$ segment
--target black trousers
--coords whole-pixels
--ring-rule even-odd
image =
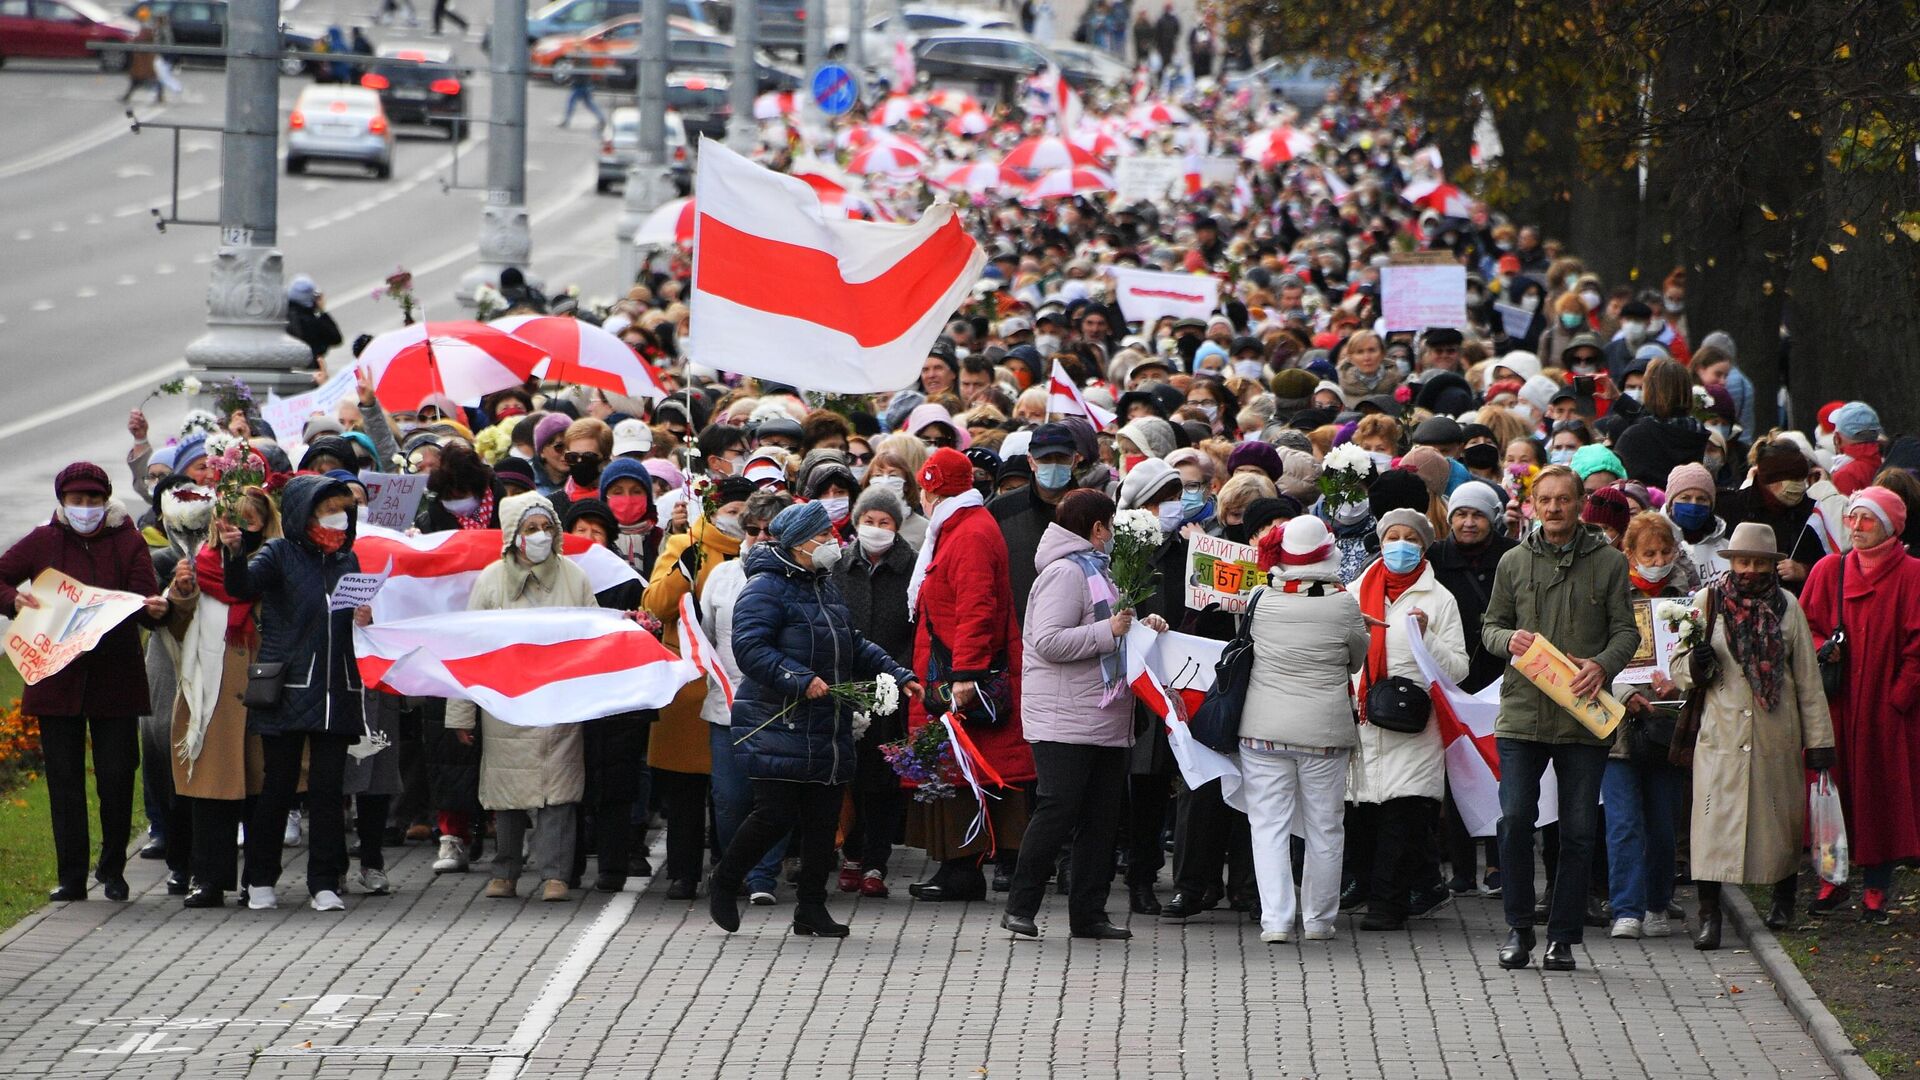
[[[384,870],[383,840],[394,795],[359,794],[354,797],[355,829],[357,844],[356,856],[363,868]]]
[[[186,876],[193,883],[226,892],[237,886],[236,828],[243,818],[246,800],[220,800],[197,798],[175,794],[170,805],[172,827],[166,835],[167,862],[170,872]]]
[[[279,881],[286,816],[296,796],[303,749],[308,749],[308,778],[309,843],[307,885],[310,896],[322,891],[338,892],[348,867],[342,790],[348,747],[355,737],[343,734],[301,733],[262,736],[265,770],[263,789],[255,803],[246,834],[245,879],[252,886],[273,886]]]
[[[1031,918],[1038,913],[1048,879],[1061,849],[1071,843],[1069,922],[1075,929],[1103,921],[1113,870],[1113,853],[1120,820],[1116,812],[1128,789],[1129,748],[1039,741],[1032,744],[1038,778],[1035,804],[1015,868],[1006,909],[1010,914]],[[1135,781],[1158,778],[1135,777]]]
[[[454,11],[451,5],[451,0],[436,0],[433,15],[433,34],[441,34],[443,21],[450,21],[458,25],[463,32],[468,29],[469,25],[468,21]]]
[[[138,720],[134,717],[39,717],[38,724],[44,757],[59,884],[84,889],[91,849],[86,783],[88,739],[91,733],[94,772],[99,804],[101,847],[96,873],[105,878],[123,874],[131,826],[134,780],[139,758]]]
[[[1221,867],[1226,866],[1225,894],[1237,898],[1253,898],[1258,892],[1253,865],[1250,831],[1247,815],[1223,803],[1218,781],[1212,781],[1192,790],[1182,784],[1176,797],[1174,869],[1175,889],[1196,897],[1221,888]]]
[[[581,804],[578,822],[572,872],[574,880],[584,880],[589,848],[597,855],[597,873],[625,879],[630,871],[632,839],[635,828],[632,822],[635,799],[610,798],[598,802]]]
[[[1499,864],[1497,837],[1474,838],[1469,834],[1449,789],[1442,808],[1442,835],[1452,878],[1458,882],[1477,884],[1479,850],[1483,851],[1488,870],[1494,870]]]
[[[706,843],[707,801],[709,778],[706,774],[683,773],[655,767],[652,771],[653,794],[661,807],[667,823],[667,875],[669,879],[698,881],[702,875]]]
[[[1128,850],[1127,879],[1129,886],[1153,886],[1166,860],[1163,839],[1168,808],[1172,800],[1172,780],[1170,775],[1140,774],[1128,777],[1129,811],[1126,842]]]
[[[713,888],[724,893],[738,893],[746,874],[782,836],[792,833],[789,851],[797,846],[801,861],[795,892],[800,904],[824,904],[828,878],[832,871],[835,839],[845,786],[787,781],[753,779],[753,809],[739,827],[716,868]]]
[[[1404,917],[1409,911],[1409,894],[1415,888],[1427,887],[1438,877],[1434,832],[1439,806],[1438,800],[1420,797],[1400,797],[1377,804],[1351,804],[1347,818],[1349,827],[1347,852],[1353,857],[1352,867],[1367,889],[1369,910]]]

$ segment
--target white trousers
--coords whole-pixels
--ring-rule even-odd
[[[1324,756],[1287,752],[1262,752],[1243,747],[1238,757],[1243,775],[1254,863],[1261,901],[1262,932],[1293,930],[1297,913],[1306,930],[1333,930],[1337,919],[1344,843],[1344,810],[1349,758],[1347,750]],[[1303,876],[1298,894],[1294,884],[1290,836],[1297,834],[1305,841]]]

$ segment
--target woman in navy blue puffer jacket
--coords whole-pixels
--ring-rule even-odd
[[[734,605],[732,648],[743,677],[735,695],[731,728],[753,783],[754,805],[717,866],[710,889],[711,914],[729,933],[739,928],[737,898],[745,873],[790,828],[802,854],[793,927],[795,934],[844,937],[848,928],[833,921],[824,906],[843,788],[853,778],[855,759],[852,709],[829,696],[829,685],[891,675],[909,695],[920,689],[912,674],[858,632],[830,571],[842,554],[828,515],[818,502],[787,507],[769,523],[768,541],[755,545],[746,559],[747,583]]]

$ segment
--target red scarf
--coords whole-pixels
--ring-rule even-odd
[[[456,520],[457,529],[465,531],[489,529],[494,507],[494,497],[491,485],[480,494],[478,503],[472,514],[466,515],[451,511]]]
[[[256,632],[252,619],[253,603],[235,600],[224,588],[224,570],[220,547],[216,544],[208,543],[202,545],[194,557],[193,568],[198,586],[201,591],[213,599],[228,605],[227,625],[225,639],[229,644],[245,647],[254,639]]]
[[[1658,596],[1665,588],[1667,582],[1650,582],[1639,575],[1636,569],[1630,569],[1630,585],[1644,596],[1650,598]]]
[[[1360,608],[1363,614],[1384,621],[1388,607],[1417,582],[1425,570],[1425,559],[1412,570],[1402,574],[1391,571],[1382,560],[1377,562],[1362,575],[1358,596]],[[1370,641],[1366,665],[1363,670],[1359,698],[1363,705],[1372,683],[1387,676],[1386,626],[1369,624]]]

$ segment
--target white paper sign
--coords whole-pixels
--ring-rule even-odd
[[[1466,273],[1464,267],[1456,264],[1434,265],[1386,266],[1381,269],[1383,312],[1388,331],[1420,331],[1430,327],[1464,328],[1466,324]]]
[[[1142,200],[1158,200],[1166,196],[1173,184],[1183,184],[1186,166],[1182,159],[1163,155],[1138,155],[1120,160],[1112,171],[1116,182],[1115,204],[1122,205]]]
[[[315,412],[336,417],[338,404],[358,391],[354,366],[349,365],[315,390],[283,398],[270,391],[267,402],[260,409],[261,418],[273,429],[277,440],[297,465],[299,460],[298,449],[304,445],[303,430],[306,422]]]
[[[393,569],[393,560],[391,556],[382,570],[376,573],[348,573],[341,577],[329,599],[329,611],[356,608],[370,603],[387,581]]]
[[[1149,325],[1163,315],[1206,320],[1218,305],[1219,279],[1209,276],[1141,270],[1119,266],[1105,266],[1102,270],[1113,279],[1115,297],[1125,320]]]
[[[425,492],[428,478],[425,474],[391,474],[363,470],[359,475],[360,482],[367,488],[369,502],[360,515],[365,522],[400,531],[413,527],[419,505]]]

